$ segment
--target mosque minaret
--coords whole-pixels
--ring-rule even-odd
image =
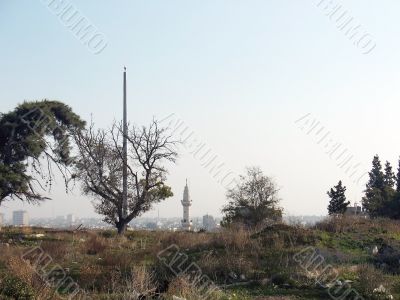
[[[190,199],[189,191],[187,181],[186,179],[186,185],[184,189],[183,198],[183,200],[181,201],[183,208],[183,218],[181,222],[182,222],[182,229],[185,230],[190,231],[192,228],[192,221],[190,220],[189,207],[191,206],[192,202]]]

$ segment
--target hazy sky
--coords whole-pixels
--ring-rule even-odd
[[[68,1],[102,33],[108,44],[100,54],[93,54],[48,6],[48,1],[2,1],[0,5],[0,100],[0,112],[7,112],[24,100],[53,99],[64,101],[86,120],[92,116],[98,126],[106,127],[122,116],[122,69],[125,64],[128,69],[128,117],[132,123],[147,124],[153,116],[163,118],[174,113],[205,143],[225,166],[237,174],[244,171],[245,166],[257,165],[276,180],[281,189],[282,207],[290,214],[325,214],[328,201],[326,191],[340,179],[348,186],[348,199],[353,202],[360,199],[364,184],[355,184],[312,134],[307,135],[296,120],[308,114],[319,121],[329,135],[353,156],[353,163],[360,162],[359,170],[368,171],[374,153],[396,166],[400,145],[397,135],[400,128],[398,116],[400,112],[399,96],[400,44],[399,1],[332,1],[343,6],[335,16],[325,15],[333,10],[319,0],[299,1],[280,0],[238,1],[233,0],[171,1]],[[218,215],[226,202],[224,189],[183,146],[178,164],[170,170],[168,181],[176,194],[145,215],[156,216],[158,208],[161,216],[181,216],[180,203],[186,176],[190,183],[190,192],[193,200],[192,215],[201,216],[207,213]],[[51,194],[53,200],[35,207],[7,201],[0,209],[9,217],[13,209],[28,209],[32,217],[59,215],[73,213],[79,216],[95,216],[90,199],[82,196],[77,188],[73,195],[66,194],[60,181]],[[370,34],[369,39],[377,46],[368,54],[337,28],[336,20],[344,10],[353,20],[351,26],[360,25],[360,31]]]

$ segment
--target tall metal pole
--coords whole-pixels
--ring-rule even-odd
[[[128,214],[127,193],[127,128],[127,102],[126,95],[127,97],[126,84],[126,67],[124,67],[123,80],[123,197],[122,210],[123,218],[126,218]]]

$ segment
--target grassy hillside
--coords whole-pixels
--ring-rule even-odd
[[[75,299],[171,299],[175,296],[191,299],[331,299],[330,295],[344,299],[378,299],[400,299],[400,227],[398,222],[383,220],[363,220],[350,218],[323,222],[312,228],[274,224],[259,231],[251,232],[238,228],[227,229],[216,233],[130,231],[123,239],[111,231],[58,231],[35,228],[18,229],[14,228],[2,228],[0,235],[0,285],[1,299],[56,299],[70,295]]]

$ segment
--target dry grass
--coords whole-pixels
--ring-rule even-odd
[[[375,293],[372,292],[381,285],[387,289],[390,287],[391,283],[385,278],[385,274],[381,271],[377,269],[373,266],[368,264],[364,264],[358,268],[358,272],[359,282],[357,286],[357,290],[363,295],[367,295],[371,296]]]
[[[233,251],[238,251],[240,252],[247,251],[257,243],[251,238],[252,233],[251,231],[240,226],[234,226],[218,233],[217,237],[218,241],[221,241],[224,248]]]
[[[108,249],[102,253],[101,261],[99,262],[101,265],[108,266],[116,268],[120,269],[118,270],[130,269],[131,267],[135,262],[136,258],[134,254],[134,253],[128,251]]]
[[[12,277],[17,279],[25,284],[30,289],[34,290],[37,297],[37,299],[41,299],[45,300],[49,299],[53,299],[54,293],[47,285],[38,274],[36,270],[29,263],[21,258],[21,252],[17,250],[11,249],[7,247],[5,249],[1,249],[1,260],[6,263],[9,273]]]
[[[182,249],[204,248],[214,242],[214,235],[209,233],[204,233],[182,232],[162,232],[158,238],[160,245],[160,249],[158,250],[164,249],[173,244],[178,245]]]
[[[84,242],[84,247],[86,254],[91,255],[95,255],[103,253],[109,246],[106,240],[96,234],[90,234],[88,239]]]
[[[154,293],[157,287],[155,283],[154,274],[149,271],[145,266],[136,266],[132,268],[130,277],[126,279],[126,286],[129,292],[135,292],[139,294],[148,295]]]
[[[36,299],[53,299],[54,290],[44,287],[43,283],[34,271],[19,257],[33,245],[41,245],[42,249],[74,279],[80,287],[94,299],[132,299],[134,293],[148,295],[157,290],[171,300],[173,295],[196,300],[200,292],[187,276],[173,274],[157,257],[158,252],[174,244],[180,252],[187,255],[188,260],[182,267],[194,262],[200,267],[202,275],[206,275],[217,284],[231,284],[240,281],[265,282],[261,288],[272,289],[273,278],[282,278],[277,286],[294,279],[297,286],[315,287],[315,282],[308,280],[306,273],[293,259],[293,254],[308,245],[316,246],[314,240],[316,235],[323,236],[321,231],[334,232],[368,232],[374,237],[381,237],[383,231],[393,234],[400,233],[399,223],[383,220],[359,220],[343,218],[328,220],[317,225],[316,230],[277,224],[256,232],[239,227],[232,227],[216,233],[170,232],[129,232],[124,239],[100,232],[60,232],[48,233],[43,241],[14,239],[9,247],[0,245],[0,287],[2,279],[11,274],[17,277],[35,291]],[[360,282],[360,292],[367,293],[382,284],[389,286],[389,282],[381,279],[389,275],[369,265],[353,266],[347,265],[338,261],[336,266],[341,274],[349,274],[354,277],[356,282]],[[250,299],[289,299],[291,298],[252,297],[232,296],[233,292],[222,292],[214,294],[212,299],[231,299],[235,300]],[[0,239],[8,241],[10,235],[1,233]],[[319,252],[325,256],[323,251]]]
[[[400,234],[400,220],[393,220],[381,218],[374,219],[364,218],[359,218],[348,216],[341,216],[339,217],[330,217],[316,224],[314,228],[324,231],[333,233],[354,232],[381,232],[385,233],[389,232],[393,234]]]
[[[167,299],[168,298],[172,298],[174,296],[182,297],[187,299],[198,300],[202,299],[202,295],[198,290],[195,285],[193,285],[188,277],[184,276],[178,276],[171,281],[168,291],[166,294]]]
[[[72,247],[71,243],[67,241],[57,240],[55,241],[43,241],[40,245],[44,252],[51,256],[54,260],[58,261],[65,258],[69,252],[70,252]]]

